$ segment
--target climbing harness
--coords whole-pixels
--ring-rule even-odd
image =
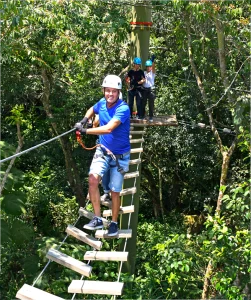
[[[116,162],[117,170],[117,171],[123,175],[126,173],[119,163],[119,159],[123,159],[124,157],[130,153],[130,151],[120,155],[115,155],[106,147],[100,143],[97,143],[95,146],[91,147],[86,147],[83,142],[81,136],[81,132],[77,130],[76,133],[76,138],[79,144],[86,150],[92,150],[98,147],[102,150],[103,154],[95,154],[95,158],[101,157],[105,159],[105,156],[109,156]]]

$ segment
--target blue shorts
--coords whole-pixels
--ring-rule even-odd
[[[90,168],[89,174],[97,174],[102,178],[104,190],[106,192],[112,191],[117,192],[121,192],[124,178],[124,174],[122,174],[118,171],[118,167],[115,160],[109,155],[104,155],[104,154],[100,147],[97,147],[96,151],[93,158]],[[129,170],[130,151],[118,158],[118,163],[125,173]]]

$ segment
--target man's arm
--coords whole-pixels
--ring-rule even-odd
[[[155,73],[155,63],[154,63],[156,56],[153,54],[151,58],[152,64],[152,72]]]
[[[111,132],[121,124],[121,121],[114,119],[110,121],[105,125],[98,127],[94,128],[90,128],[86,129],[86,134],[98,135],[107,134],[111,133]]]
[[[93,107],[92,107],[88,109],[85,115],[85,117],[89,119],[95,115],[95,113]]]

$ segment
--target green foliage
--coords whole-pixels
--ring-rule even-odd
[[[138,228],[137,263],[135,277],[121,274],[121,280],[127,283],[122,298],[132,299],[141,298],[201,298],[205,271],[209,256],[213,260],[214,268],[210,289],[212,298],[243,299],[248,278],[250,262],[250,245],[248,227],[250,217],[249,206],[249,172],[250,142],[249,121],[249,64],[250,30],[249,26],[250,4],[242,1],[195,2],[173,1],[153,1],[150,52],[155,54],[157,66],[155,111],[157,115],[176,114],[179,122],[179,128],[149,128],[146,132],[142,168],[141,221]],[[102,97],[100,85],[104,76],[109,73],[119,74],[129,63],[131,6],[101,1],[1,1],[2,65],[2,124],[1,159],[15,154],[16,136],[15,123],[21,123],[25,149],[56,135],[51,126],[51,121],[56,123],[59,133],[72,128],[73,124],[82,118],[85,110]],[[66,225],[75,223],[78,208],[74,193],[69,186],[62,149],[57,141],[24,155],[17,159],[9,175],[1,196],[2,274],[0,283],[3,297],[12,300],[23,283],[31,283],[47,262],[45,255],[50,247],[56,247],[63,238]],[[218,103],[213,112],[217,128],[229,128],[237,133],[238,146],[231,160],[220,217],[213,215],[219,187],[219,178],[222,160],[213,136],[210,131],[206,108]],[[80,279],[74,272],[53,262],[36,285],[42,289],[65,298],[69,297],[67,287],[72,279]],[[223,85],[219,63],[217,38],[214,20],[215,16],[223,22],[226,48],[227,77],[232,84],[228,92]],[[69,148],[80,170],[85,192],[87,190],[87,174],[92,154],[81,150],[72,134],[69,138]],[[194,59],[204,84],[207,101],[202,101],[196,80],[192,73],[187,50],[186,20],[189,15]],[[118,263],[103,262],[93,264],[93,279],[116,281],[118,273]],[[190,233],[183,219],[186,214],[202,214],[208,214],[205,228],[195,234]],[[41,73],[45,68],[50,78],[50,103],[53,116],[49,121],[40,100],[44,90]],[[69,238],[61,250],[77,259],[83,259],[83,253],[91,248]],[[161,222],[152,218],[153,204],[159,209],[159,170],[161,170],[165,218]],[[103,250],[118,250],[120,240],[110,242],[103,240]],[[225,149],[231,144],[234,137],[220,132]],[[1,179],[9,165],[5,163],[1,165]],[[85,137],[86,144],[95,144],[94,137]],[[225,92],[230,93],[234,100],[230,104],[226,95],[221,99]],[[195,126],[200,122],[206,125],[205,130]],[[104,296],[95,296],[98,300]]]
[[[156,221],[141,223],[138,228],[138,249],[137,256],[138,258],[136,275],[134,283],[136,288],[137,293],[135,296],[145,299],[161,298],[170,299],[181,299],[184,297],[194,299],[200,297],[201,286],[202,278],[199,270],[202,266],[203,259],[199,252],[199,248],[196,241],[196,237],[185,233],[183,225],[177,217],[170,215],[163,224]],[[148,252],[145,251],[147,246]],[[171,222],[175,219],[175,223]],[[143,242],[147,239],[147,243]]]

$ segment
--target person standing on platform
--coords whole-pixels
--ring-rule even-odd
[[[149,122],[153,122],[154,102],[154,101],[156,97],[154,90],[155,90],[154,84],[155,76],[156,76],[155,69],[155,65],[154,61],[155,59],[155,55],[152,55],[151,60],[147,60],[145,64],[146,70],[147,71],[144,71],[145,78],[145,82],[143,84],[143,89],[144,87],[143,93],[142,110],[142,114],[144,118],[145,116],[145,109],[147,101],[148,99],[149,115]]]
[[[132,69],[126,74],[125,79],[128,85],[128,96],[131,119],[133,116],[133,111],[134,97],[136,97],[137,114],[137,118],[142,119],[143,119],[142,111],[143,91],[142,87],[144,82],[145,82],[145,76],[143,70],[140,69],[141,65],[141,60],[139,57],[135,57],[133,61],[133,69]]]

